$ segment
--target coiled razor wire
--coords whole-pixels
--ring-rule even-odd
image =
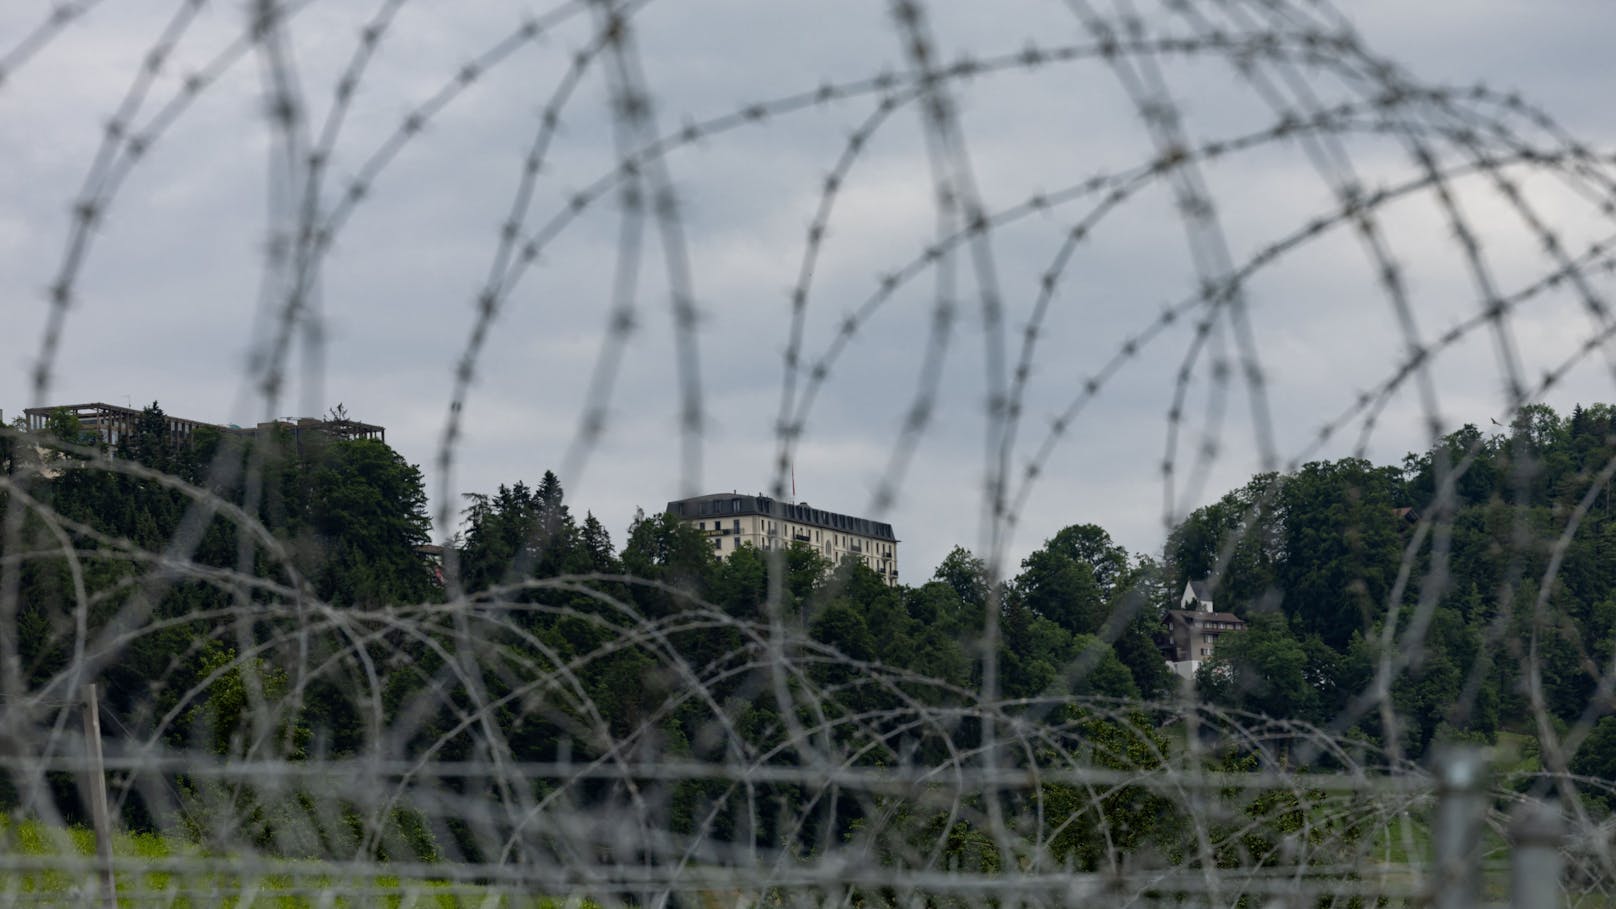
[[[611,430],[629,343],[668,310],[683,493],[699,492],[711,422],[701,356],[727,315],[705,309],[684,162],[697,151],[832,110],[852,124],[815,185],[783,315],[771,489],[784,498],[815,414],[866,337],[895,328],[916,343],[890,357],[914,376],[869,505],[877,517],[893,511],[941,413],[978,409],[983,433],[976,541],[988,576],[973,688],[844,653],[810,636],[784,605],[785,560],[773,553],[768,597],[745,619],[661,580],[597,573],[467,590],[450,550],[444,601],[359,608],[321,602],[286,544],[256,520],[263,465],[215,464],[212,480],[245,479],[246,504],[105,452],[61,443],[73,460],[33,460],[0,481],[7,505],[0,560],[0,771],[21,806],[0,828],[0,904],[88,900],[109,867],[127,904],[190,905],[304,898],[311,904],[526,904],[544,899],[656,905],[1301,904],[1423,899],[1443,886],[1423,841],[1438,782],[1403,746],[1392,683],[1418,663],[1448,576],[1457,488],[1480,448],[1441,454],[1448,423],[1438,366],[1476,337],[1489,337],[1504,426],[1590,360],[1616,377],[1607,284],[1616,264],[1616,162],[1516,95],[1481,86],[1431,85],[1366,45],[1340,10],[1289,0],[1062,3],[1072,35],[948,56],[941,5],[906,0],[885,4],[892,60],[714,111],[681,96],[646,60],[676,0],[573,0],[523,16],[416,97],[391,129],[356,129],[354,104],[422,4],[377,2],[326,85],[309,79],[302,58],[332,52],[303,23],[335,2],[186,0],[151,9],[151,34],[85,170],[44,296],[27,403],[51,404],[102,225],[124,206],[128,182],[229,77],[257,65],[270,176],[264,240],[258,317],[246,380],[266,416],[325,363],[323,278],[355,215],[380,196],[409,193],[398,164],[482,85],[537,58],[560,74],[527,90],[538,112],[477,282],[444,320],[462,336],[434,460],[438,527],[453,527],[457,463],[490,339],[584,220],[615,203],[616,236],[594,367],[561,463],[563,479],[581,476]],[[1095,400],[1171,363],[1160,466],[1164,530],[1204,498],[1228,449],[1250,450],[1257,471],[1294,470],[1313,456],[1366,453],[1388,411],[1411,400],[1436,457],[1437,492],[1406,539],[1372,678],[1333,722],[1318,725],[1213,707],[1190,691],[1162,701],[1124,701],[1057,691],[1030,700],[1002,696],[1000,588],[1018,521],[1079,438]],[[1494,779],[1484,863],[1503,855],[1503,813],[1517,801],[1556,796],[1570,822],[1565,895],[1602,905],[1616,877],[1609,825],[1585,800],[1616,785],[1570,769],[1616,689],[1616,653],[1582,652],[1596,693],[1576,724],[1557,727],[1543,698],[1537,633],[1560,622],[1550,595],[1568,549],[1616,468],[1612,457],[1547,539],[1518,516],[1505,577],[1531,583],[1532,603],[1502,595],[1483,658],[1522,660],[1542,751],[1541,770]],[[1297,450],[1284,451],[1263,335],[1296,315],[1253,304],[1261,280],[1338,236],[1357,244],[1372,276],[1357,291],[1390,309],[1393,370],[1344,401]],[[1078,148],[1041,193],[1007,200],[988,190],[969,113],[1042,79],[1122,98],[1145,136],[1125,165],[1097,169]],[[1050,345],[1050,321],[1092,304],[1084,262],[1115,222],[1163,198],[1181,230],[1189,286],[1144,312],[1101,359],[1064,358]],[[917,139],[934,219],[927,234],[877,251],[888,266],[852,301],[824,299],[863,278],[831,273],[842,211],[870,189],[877,146]],[[164,547],[142,546],[55,511],[45,487],[64,470],[127,477],[182,496],[188,515]],[[105,720],[97,745],[78,731],[83,692],[123,658],[180,626],[212,628],[150,684],[159,689],[208,643],[231,655],[163,700]],[[1330,203],[1256,243],[1233,243],[1217,168],[1276,153],[1300,159]],[[1469,284],[1466,316],[1434,332],[1408,279],[1412,259],[1394,222],[1409,205],[1427,205]],[[21,576],[45,563],[64,565],[75,608],[55,640],[70,656],[38,681],[18,651]],[[0,38],[0,101],[106,5],[59,2]],[[67,828],[77,777],[104,773],[115,818],[137,807],[156,839],[124,838],[100,860]],[[1260,123],[1189,122],[1181,82],[1186,66],[1222,68],[1263,114]],[[1562,362],[1529,366],[1517,320],[1552,299],[1570,299],[1586,318]],[[627,658],[656,697],[627,729],[611,720],[586,679]],[[176,748],[197,709],[232,685],[250,718],[219,748]],[[574,128],[608,127],[611,152],[581,187],[546,182]],[[332,752],[325,729],[297,730],[314,692],[341,700],[360,748]],[[1501,267],[1484,239],[1502,218],[1532,242],[1530,271]],[[238,528],[242,557],[232,569],[196,559],[204,528],[216,520]],[[172,617],[151,605],[182,583],[219,591],[226,605]],[[1222,546],[1215,581],[1274,504],[1271,486]],[[980,331],[980,386],[956,391],[962,325]],[[1030,269],[1004,238],[1025,229],[1054,237],[1053,253]],[[533,761],[513,741],[541,725],[560,742],[552,759]],[[565,620],[596,642],[572,652],[535,629]],[[652,588],[679,608],[642,615],[627,592]],[[133,567],[133,578],[100,590],[92,576],[105,563]],[[1454,711],[1473,710],[1484,670],[1478,657]],[[1504,639],[1513,611],[1532,616],[1529,643]],[[672,742],[663,731],[674,718],[703,730],[694,742]],[[1388,733],[1381,745],[1348,732],[1369,715]],[[1251,440],[1237,439],[1228,409],[1243,396]],[[759,725],[742,708],[761,698],[776,710]],[[1541,575],[1526,578],[1531,547],[1548,552]],[[1075,687],[1095,666],[1081,659],[1062,674]],[[1136,597],[1109,635],[1153,604]]]

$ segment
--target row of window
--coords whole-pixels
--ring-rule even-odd
[[[831,551],[832,544],[858,552],[863,552],[865,544],[849,535],[831,533],[828,540],[823,530],[809,528],[788,524],[788,533],[796,540],[810,541],[816,544],[823,544],[827,553]],[[869,544],[872,553],[877,555],[892,556],[892,546],[888,544]],[[773,536],[778,532],[776,523],[772,521],[763,521],[765,532]]]
[[[862,559],[872,566],[879,560],[883,566],[890,562],[890,549],[885,557],[873,553],[869,554],[859,554],[855,547],[855,553],[860,555]],[[823,549],[826,555],[834,555],[834,548],[831,541],[823,541]],[[766,537],[762,542],[764,548],[773,548],[776,544],[776,537]],[[732,534],[737,537],[734,545],[739,547],[741,532],[737,526]],[[713,530],[723,532],[721,527],[716,521]],[[721,542],[722,536],[714,540],[716,546]]]
[[[848,535],[832,533],[826,534],[823,530],[787,524],[787,532],[793,542],[807,542],[822,548],[826,557],[835,557],[835,547],[840,546],[863,559],[870,567],[885,571],[894,555],[892,544],[874,543]],[[728,528],[723,520],[697,521],[697,528],[704,532],[740,536],[746,532],[767,534],[762,541],[764,549],[775,548],[780,526],[774,521],[760,520],[743,531],[741,518],[730,519]],[[723,549],[720,538],[714,540],[714,549]],[[731,549],[741,545],[737,538]]]
[[[721,500],[710,500],[701,502],[697,508],[697,513],[702,516],[724,514],[739,514],[743,512],[743,500],[739,498],[734,498],[727,501]],[[685,511],[685,503],[677,503],[677,513],[683,515]]]
[[[1220,630],[1235,630],[1243,626],[1236,623],[1220,621],[1204,621],[1199,623],[1200,626],[1207,629]],[[1197,624],[1193,617],[1186,617],[1186,624]]]

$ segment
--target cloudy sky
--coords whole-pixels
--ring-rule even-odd
[[[984,546],[983,485],[1001,461],[989,401],[1015,371],[1030,324],[1038,326],[1007,463],[1017,520],[1003,552],[1012,563],[1066,523],[1096,522],[1133,550],[1157,550],[1166,521],[1242,482],[1265,461],[1365,453],[1386,462],[1424,444],[1433,414],[1448,429],[1505,415],[1512,371],[1534,387],[1604,325],[1591,311],[1612,288],[1602,269],[1517,300],[1513,298],[1612,234],[1609,93],[1616,5],[1589,1],[1352,2],[1360,49],[1309,40],[1341,27],[1316,4],[964,1],[925,6],[928,59],[978,70],[946,81],[948,124],[940,129],[914,97],[916,61],[887,4],[846,0],[654,0],[632,4],[623,54],[593,55],[601,17],[588,5],[302,0],[264,40],[243,42],[248,2],[205,2],[193,18],[169,0],[69,4],[84,13],[59,29],[37,30],[55,3],[0,5],[0,293],[7,358],[0,366],[0,405],[9,417],[36,402],[35,370],[49,363],[43,402],[161,403],[171,414],[224,423],[318,413],[339,402],[426,470],[434,505],[562,467],[571,503],[598,515],[620,540],[637,506],[650,511],[687,491],[766,491],[775,481],[782,406],[802,422],[793,460],[797,497],[821,508],[866,514],[886,478],[897,483],[887,516],[904,542],[903,580],[922,581],[952,545]],[[1493,297],[1510,301],[1503,322],[1466,333],[1393,391],[1366,430],[1362,412],[1316,450],[1319,431],[1399,372],[1411,350],[1470,320]],[[292,273],[277,252],[299,222],[333,230],[281,361],[272,359]],[[1611,358],[1597,348],[1548,391],[1551,404],[1611,400]],[[439,447],[484,296],[494,302],[477,354],[450,473],[437,468]],[[335,130],[328,130],[333,99],[368,21],[385,24]],[[988,228],[956,242],[954,214],[937,203],[940,177],[986,214]],[[1372,237],[1338,218],[1344,184],[1388,194],[1372,208]],[[1096,21],[1132,42],[1115,67],[1096,55]],[[699,459],[687,456],[681,415],[699,389]],[[71,288],[56,347],[46,348],[53,285]],[[1241,273],[1239,294],[1197,306],[1202,286]],[[266,354],[289,380],[273,404],[259,390]],[[578,446],[592,400],[605,402],[600,439]],[[502,225],[511,222],[533,257],[501,256]],[[312,150],[323,154],[315,208],[303,209]],[[282,95],[299,115],[288,133],[265,114]],[[72,213],[90,200],[96,228],[78,245]],[[1550,130],[1506,101],[1512,91],[1556,122]],[[624,200],[676,198],[663,220]],[[694,332],[682,335],[676,297],[690,293]],[[641,86],[650,94],[645,119],[622,115]],[[933,404],[917,438],[905,433],[916,405]],[[1271,135],[1324,110],[1327,126]],[[992,331],[983,297],[1002,301],[1002,331]],[[784,363],[796,348],[802,380],[788,384]],[[823,385],[806,400],[812,364],[823,364]],[[1567,163],[1568,136],[1595,156]],[[1423,153],[1445,178],[1421,184]],[[806,300],[798,337],[790,303]],[[1394,264],[1401,298],[1382,278]]]

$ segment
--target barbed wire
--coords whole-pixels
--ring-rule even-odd
[[[327,274],[359,214],[412,191],[399,164],[499,78],[523,83],[521,137],[472,281],[443,321],[459,341],[433,456],[435,527],[462,527],[460,469],[479,382],[497,370],[489,350],[564,246],[604,221],[602,302],[566,301],[599,326],[572,429],[554,452],[565,482],[599,471],[643,338],[667,344],[680,495],[703,492],[714,424],[712,360],[761,339],[723,334],[753,315],[711,295],[697,154],[769,130],[827,157],[821,176],[788,188],[779,208],[808,213],[768,320],[780,330],[772,423],[760,434],[772,496],[790,500],[795,464],[870,353],[887,367],[887,424],[867,513],[890,518],[939,448],[942,416],[980,431],[976,485],[949,495],[974,511],[980,595],[909,655],[861,578],[842,569],[804,584],[789,552],[765,551],[760,584],[729,599],[677,575],[675,559],[535,576],[556,530],[540,521],[490,578],[459,534],[444,547],[442,589],[368,604],[322,588],[309,551],[346,542],[286,534],[272,517],[290,493],[271,445],[229,446],[188,474],[34,426],[0,427],[0,809],[0,904],[88,901],[110,873],[129,904],[381,903],[674,905],[1293,904],[1431,899],[1454,885],[1430,850],[1454,765],[1420,729],[1437,715],[1464,740],[1467,721],[1515,698],[1530,760],[1496,748],[1475,868],[1496,887],[1517,808],[1558,800],[1566,900],[1602,904],[1616,880],[1610,816],[1616,652],[1599,609],[1567,592],[1607,550],[1601,507],[1616,471],[1609,433],[1560,489],[1540,490],[1535,408],[1578,375],[1616,376],[1608,282],[1616,267],[1616,159],[1510,91],[1431,83],[1381,54],[1329,3],[1068,0],[1054,9],[1071,38],[1035,28],[1017,45],[955,44],[953,11],[917,0],[885,4],[887,62],[845,64],[781,89],[738,67],[725,79],[750,101],[713,103],[668,75],[682,6],[669,0],[571,0],[498,24],[445,72],[420,72],[400,115],[377,127],[363,104],[423,30],[408,0],[378,0],[346,40],[323,33],[336,3],[252,0],[221,31],[207,0],[182,0],[136,16],[150,29],[86,161],[44,283],[27,403],[52,405],[100,233],[156,150],[235,137],[181,134],[178,127],[255,65],[267,206],[230,227],[263,245],[244,387],[268,419],[296,384],[316,388],[329,364]],[[1107,396],[1163,392],[1160,459],[1162,551],[1064,651],[1035,641],[1013,546]],[[1275,572],[1253,588],[1249,552],[1273,559],[1292,492],[1319,458],[1369,459],[1395,422],[1418,426],[1407,474],[1428,486],[1389,535],[1360,509],[1370,471],[1338,488],[1343,585],[1377,612],[1346,640],[1326,643]],[[1194,683],[1126,698],[1104,688],[1125,647],[1181,604],[1170,585],[1205,579],[1256,639],[1277,614],[1304,695],[1351,681],[1325,716],[1263,709],[1272,680],[1215,658]],[[1357,308],[1384,307],[1383,371],[1334,383],[1299,433],[1272,338],[1307,319],[1305,299],[1276,305],[1268,285],[1320,255],[1358,256]],[[1078,117],[1081,128],[1126,136],[1122,155],[1074,152],[1006,192],[977,104],[1011,109],[1028,86],[1071,86],[1121,102],[1130,122]],[[1093,262],[1150,217],[1183,232],[1160,275],[1130,275],[1130,312],[1075,345],[1063,325],[1098,326],[1111,293]],[[55,4],[0,40],[0,101],[110,9],[87,0]],[[1319,193],[1307,214],[1250,225],[1229,176],[1281,157]],[[870,238],[857,222],[893,153],[924,191],[913,235]],[[1499,434],[1454,432],[1447,379],[1488,344]],[[121,496],[170,496],[162,533],[110,531],[112,516],[64,505],[64,490],[97,483]],[[1172,549],[1234,457],[1247,457],[1257,478],[1213,506],[1228,526],[1194,571]],[[1461,564],[1487,538],[1493,588],[1473,592],[1464,647],[1449,644]],[[75,828],[95,812],[86,778],[105,779],[117,840],[95,856]],[[1567,304],[1588,321],[1545,355],[1522,324]],[[1409,685],[1465,647],[1445,704],[1416,703]],[[1204,72],[1246,110],[1191,117]],[[78,733],[88,685],[106,692],[101,733]],[[1438,260],[1467,286],[1419,289],[1415,275]],[[1441,229],[1413,245],[1404,219],[1412,208]],[[1484,503],[1464,490],[1488,470],[1507,472]],[[1353,560],[1376,532],[1390,555],[1370,569]],[[1014,687],[1034,661],[1046,671],[1035,695]],[[930,595],[917,584],[894,592],[900,610]],[[1499,664],[1515,665],[1519,690],[1497,689]],[[869,639],[837,631],[852,611]],[[647,313],[665,295],[666,330]]]

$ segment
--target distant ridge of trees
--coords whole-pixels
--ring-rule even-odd
[[[742,623],[762,620],[777,557],[781,609],[806,635],[851,661],[815,664],[815,679],[846,693],[837,709],[879,711],[888,695],[857,685],[858,665],[879,663],[943,682],[917,698],[980,689],[985,610],[1000,610],[999,691],[1006,700],[1077,694],[1149,702],[1178,692],[1160,652],[1161,616],[1188,579],[1215,578],[1218,606],[1247,620],[1249,631],[1225,636],[1195,683],[1197,696],[1219,705],[1323,725],[1349,718],[1342,733],[1416,756],[1442,740],[1494,741],[1502,729],[1533,733],[1521,642],[1536,638],[1543,696],[1556,723],[1609,711],[1595,696],[1600,667],[1616,649],[1616,536],[1607,468],[1616,452],[1616,409],[1600,403],[1561,417],[1544,404],[1524,408],[1511,426],[1489,436],[1469,424],[1393,467],[1355,458],[1307,463],[1291,474],[1262,474],[1187,517],[1157,556],[1127,552],[1100,526],[1080,522],[1058,531],[1002,581],[989,578],[984,560],[956,546],[924,583],[892,587],[856,561],[834,566],[805,546],[770,554],[746,546],[721,560],[700,532],[666,515],[637,516],[620,551],[594,514],[577,519],[555,474],[469,496],[448,554],[459,591],[511,603],[521,621],[485,641],[491,648],[544,649],[549,660],[578,662],[577,682],[617,736],[652,725],[666,747],[698,757],[715,748],[695,711],[678,705],[682,682],[657,672],[644,650],[612,646],[616,603],[649,620],[676,616],[695,597]],[[108,706],[129,730],[151,729],[183,693],[241,661],[242,644],[271,639],[264,627],[221,629],[216,617],[297,582],[335,609],[442,603],[448,594],[421,553],[430,529],[421,472],[381,441],[337,438],[294,445],[272,433],[250,438],[203,431],[178,448],[161,435],[162,410],[151,405],[117,457],[177,477],[245,510],[272,534],[272,547],[173,488],[132,473],[81,468],[80,456],[53,443],[82,441],[70,419],[53,420],[37,441],[14,435],[0,448],[0,470],[11,476],[39,457],[56,458],[56,468],[27,488],[67,522],[81,548],[106,552],[120,539],[145,552],[161,552],[178,538],[195,543],[193,563],[264,579],[264,589],[169,573],[133,558],[85,558],[77,581],[63,556],[20,559],[17,631],[22,675],[36,687],[67,666],[75,640],[75,583],[82,583],[95,605],[91,631],[135,599],[163,631],[135,637],[108,671]],[[360,747],[353,707],[336,685],[309,683],[285,741],[336,755]],[[209,698],[161,733],[179,748],[204,738],[222,752],[250,731],[239,691],[217,681]],[[712,684],[716,701],[734,700],[734,726],[768,739],[782,724],[755,667],[739,666]],[[512,713],[508,744],[524,760],[553,760],[561,747],[582,748],[562,715]],[[748,650],[739,625],[682,630],[673,624],[666,639],[692,667],[712,667]],[[426,640],[384,676],[389,703],[404,705],[445,667]],[[1385,729],[1380,711],[1347,712],[1374,677],[1389,639],[1400,660],[1390,690],[1399,724]],[[1616,719],[1603,720],[1577,759],[1590,774],[1616,766]],[[1430,539],[1411,549],[1422,516],[1451,523],[1449,570],[1432,574]],[[1568,516],[1591,501],[1547,591],[1538,589]],[[30,511],[19,538],[28,552],[50,553],[55,532]],[[517,690],[525,669],[482,666],[489,691]],[[421,741],[455,727],[448,711],[416,730]],[[1422,596],[1435,603],[1426,627],[1410,629]],[[1091,718],[1077,718],[1098,738],[1121,734]],[[1407,557],[1412,581],[1391,601]],[[1437,484],[1457,464],[1447,504]],[[580,575],[593,580],[558,587],[540,582]],[[1549,617],[1532,612],[1541,597]]]

